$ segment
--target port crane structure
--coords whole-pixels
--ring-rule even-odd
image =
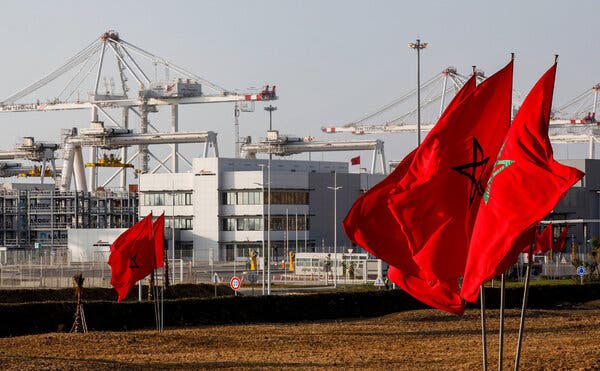
[[[107,149],[120,149],[135,145],[198,143],[205,143],[203,157],[207,157],[209,149],[213,148],[213,156],[218,158],[217,134],[211,131],[205,132],[197,132],[151,133],[139,134],[123,128],[106,128],[100,123],[94,123],[92,127],[83,129],[72,128],[70,132],[66,133],[63,142],[63,165],[62,174],[59,184],[59,190],[68,190],[74,174],[75,182],[75,187],[78,191],[87,189],[84,168],[82,148],[86,146]],[[118,158],[109,158],[105,157],[94,163],[88,163],[87,167],[103,166],[125,168],[133,166],[121,162]],[[112,177],[107,180],[101,187],[105,187],[119,173],[115,173]],[[166,165],[157,158],[158,163],[157,167],[153,172]],[[121,184],[121,188],[125,188],[125,184]]]
[[[387,170],[385,163],[384,146],[384,142],[378,139],[374,140],[326,141],[317,141],[312,137],[301,138],[284,135],[280,135],[277,130],[271,130],[267,132],[267,137],[257,143],[251,143],[248,141],[241,146],[241,156],[244,158],[256,158],[256,154],[260,153],[281,156],[286,156],[308,152],[322,152],[339,151],[362,150],[372,150],[373,152],[371,167],[371,173],[375,173],[376,169],[376,164],[379,163],[381,169],[381,173],[386,174]]]
[[[600,128],[595,117],[598,104],[598,94],[600,90],[600,84],[596,84],[591,89],[587,89],[563,105],[553,109],[553,114],[550,124],[549,136],[553,143],[589,143],[589,156],[593,157],[596,142],[600,140]],[[322,131],[326,133],[349,133],[357,135],[391,133],[405,133],[416,132],[417,128],[415,121],[416,108],[414,104],[416,92],[416,88],[374,111],[346,124],[322,127]],[[467,77],[458,73],[454,67],[448,67],[438,74],[421,85],[421,91],[425,98],[422,104],[422,109],[429,110],[429,120],[421,125],[422,130],[427,131],[431,129],[441,114],[449,97],[453,95],[466,81]],[[409,108],[399,115],[394,116],[390,119],[382,118],[385,114],[391,114],[395,108],[403,105],[410,104]],[[515,91],[514,95],[516,104],[522,99],[521,92]],[[483,72],[475,70],[479,80],[484,80]]]
[[[170,134],[179,133],[178,105],[229,102],[237,103],[235,112],[237,124],[238,107],[246,107],[242,104],[260,101],[269,101],[277,99],[275,86],[266,86],[258,90],[241,92],[223,88],[163,58],[149,52],[125,40],[113,29],[103,34],[52,72],[0,101],[0,112],[17,112],[75,110],[89,109],[91,113],[90,127],[95,128],[108,122],[112,128],[130,130],[132,117],[139,119],[139,135],[154,133],[155,138],[166,135],[148,120],[151,113],[156,113],[162,105],[170,108]],[[178,143],[190,143],[173,138],[160,141],[171,145],[170,154],[164,159],[159,159],[148,151],[149,140],[141,137],[138,142],[132,139],[122,146],[120,156],[124,163],[130,164],[138,157],[140,172],[149,172],[150,157],[155,159],[170,172],[179,172],[179,158],[191,164],[178,150]],[[93,191],[97,186],[98,166],[89,166],[88,171],[87,189]],[[98,150],[101,146],[94,144],[84,144],[89,146],[89,164],[100,164]],[[23,101],[35,93],[52,97],[44,100]],[[121,185],[126,184],[126,166],[118,169],[121,177]],[[135,142],[139,151],[128,157],[127,148]],[[79,161],[78,150],[73,150],[73,157]],[[164,69],[164,76],[158,76],[159,67]],[[85,183],[80,179],[78,189]],[[69,168],[63,175],[67,177],[70,172]],[[170,159],[170,168],[165,165]]]
[[[55,151],[59,150],[59,145],[55,143],[38,142],[32,137],[24,137],[22,143],[18,144],[13,150],[0,150],[0,161],[20,159],[27,160],[33,162],[40,163],[41,167],[33,166],[25,167],[19,163],[14,163],[0,162],[0,176],[40,176],[42,184],[44,182],[44,178],[48,176],[54,177],[58,174],[55,161]]]

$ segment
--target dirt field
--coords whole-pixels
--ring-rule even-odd
[[[433,309],[397,313],[377,318],[311,323],[236,325],[178,329],[169,329],[161,334],[154,331],[110,332],[80,334],[57,333],[0,339],[0,370],[41,369],[325,369],[379,369],[384,370],[453,369],[474,370],[482,368],[479,311],[470,309],[463,317],[452,316]],[[600,370],[600,302],[594,302],[574,308],[528,311],[521,366],[525,370]],[[504,368],[513,369],[519,318],[518,310],[506,310]],[[498,311],[489,310],[488,315],[488,353],[490,369],[497,369],[498,337]]]

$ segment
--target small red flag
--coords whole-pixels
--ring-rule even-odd
[[[155,264],[155,247],[152,234],[152,214],[149,215],[126,231],[115,241],[111,247],[111,253],[108,263],[111,267],[111,284],[118,293],[118,302],[122,301],[136,282],[150,274],[154,268]]]
[[[414,261],[405,236],[387,206],[390,191],[404,178],[414,158],[416,150],[407,155],[391,174],[358,198],[343,222],[344,229],[350,240],[390,264],[388,271],[388,277],[413,297],[433,307],[457,314],[462,314],[465,310],[457,287],[450,287],[442,282],[432,283],[426,279],[419,267]],[[445,110],[442,117],[444,117],[455,109],[457,105],[461,102],[475,90],[475,78],[471,78],[465,84]]]
[[[568,230],[568,226],[565,226],[562,230],[560,235],[555,242],[552,248],[553,252],[560,252],[562,253],[564,249]]]
[[[533,252],[533,254],[543,255],[547,252],[552,249],[553,235],[553,230],[552,223],[549,223],[542,231],[536,234],[535,242]],[[529,253],[531,248],[530,243],[526,243],[522,251],[524,253]]]
[[[351,165],[360,165],[360,156],[356,156],[358,157],[351,158],[350,163],[351,161]]]
[[[470,244],[461,293],[462,298],[470,302],[476,302],[479,294],[479,288],[483,283],[504,272],[516,262],[524,244],[519,244],[528,238],[531,242],[532,228],[545,216],[549,213],[572,185],[585,174],[577,170],[554,161],[552,147],[548,136],[549,122],[556,69],[556,62],[540,79],[530,92],[513,121],[494,166],[494,172],[487,185],[485,194],[479,209]]]

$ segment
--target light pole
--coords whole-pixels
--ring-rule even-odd
[[[416,43],[408,43],[408,47],[412,49],[416,49],[417,53],[417,137],[418,145],[422,144],[421,143],[421,115],[420,92],[420,50],[428,47],[428,43],[421,43],[420,39],[416,39]]]
[[[334,220],[333,224],[334,230],[334,272],[333,276],[334,288],[337,288],[337,190],[342,188],[341,186],[337,187],[337,172],[334,171],[334,187],[326,187],[329,189],[334,191]]]
[[[261,168],[261,173],[262,183],[254,183],[261,186],[261,199],[262,227],[262,251],[261,256],[263,260],[262,279],[262,295],[265,295],[265,237],[265,225],[264,204],[264,164],[257,165]]]
[[[267,269],[267,295],[271,294],[270,264],[271,248],[270,236],[271,226],[271,166],[272,156],[270,142],[268,134],[267,137],[269,149],[268,168],[268,192],[267,221],[267,260],[268,264]],[[278,109],[277,107],[270,105],[264,109],[269,112],[269,131],[273,130],[272,129],[272,112]]]
[[[272,129],[272,112],[278,109],[277,108],[276,106],[269,105],[268,107],[264,107],[264,111],[265,110],[269,112],[269,131],[273,130]]]
[[[268,214],[267,221],[267,295],[271,295],[271,279],[270,270],[271,248],[271,242],[270,238],[271,226],[271,160],[269,157],[268,166],[268,175],[267,184],[268,188],[267,195],[268,200],[267,207],[267,216]]]

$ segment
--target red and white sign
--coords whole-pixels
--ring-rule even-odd
[[[239,278],[234,276],[234,277],[231,278],[230,283],[229,283],[231,288],[235,291],[236,291],[240,288],[241,284],[241,282]]]

